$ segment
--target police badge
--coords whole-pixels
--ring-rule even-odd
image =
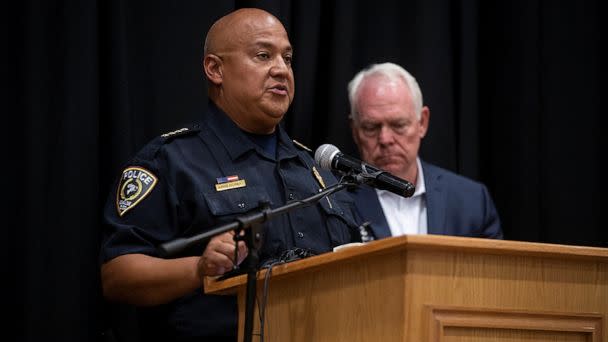
[[[145,198],[151,191],[157,183],[157,178],[149,171],[140,167],[128,167],[123,171],[121,179],[118,185],[116,203],[117,209],[119,216],[123,216],[126,212],[132,208]]]

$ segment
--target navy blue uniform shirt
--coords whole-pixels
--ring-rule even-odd
[[[337,182],[334,176],[316,166],[309,152],[294,143],[279,125],[276,131],[276,155],[271,155],[248,137],[223,113],[211,103],[206,116],[201,123],[160,136],[144,147],[127,165],[109,198],[104,211],[105,232],[101,252],[102,263],[120,255],[134,253],[158,256],[157,246],[179,237],[195,235],[233,220],[237,217],[257,208],[261,201],[268,201],[273,209],[289,201],[306,198],[318,192],[323,183],[328,186]],[[358,224],[352,200],[343,190],[323,199],[316,205],[298,209],[276,217],[264,224],[265,238],[261,253],[261,262],[277,257],[285,251],[297,247],[310,250],[317,254],[329,251],[335,246],[359,240]],[[235,297],[204,295],[200,289],[191,294],[165,305],[140,310],[147,323],[142,328],[155,337],[163,336],[171,340],[186,340],[190,337],[235,337],[237,332],[237,310]],[[184,254],[198,256],[203,253],[203,245]]]

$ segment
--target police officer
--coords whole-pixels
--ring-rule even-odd
[[[236,299],[232,297],[204,295],[202,288],[202,277],[223,274],[242,262],[249,252],[241,240],[238,244],[238,257],[235,261],[234,231],[213,237],[205,247],[192,250],[177,258],[163,259],[158,255],[157,246],[177,238],[196,235],[258,208],[262,201],[274,208],[293,200],[309,197],[336,180],[331,174],[317,169],[307,149],[292,141],[279,125],[294,97],[294,79],[291,64],[293,52],[286,31],[277,18],[260,9],[240,9],[218,20],[207,33],[204,54],[204,71],[209,84],[209,109],[200,123],[164,134],[143,148],[130,162],[121,174],[104,210],[105,233],[101,250],[101,274],[104,296],[108,299],[138,305],[145,323],[144,340],[186,341],[190,340],[235,341],[237,333]],[[316,253],[328,252],[335,246],[357,240],[357,222],[350,197],[339,191],[314,205],[278,216],[264,224],[265,240],[261,252],[261,262],[296,247]]]

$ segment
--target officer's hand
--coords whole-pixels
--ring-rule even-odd
[[[221,275],[228,271],[232,270],[234,263],[235,242],[233,241],[234,232],[230,231],[212,238],[208,244],[198,263],[198,271],[201,276],[212,276]],[[244,241],[238,241],[238,252],[237,265],[241,263],[249,253]]]

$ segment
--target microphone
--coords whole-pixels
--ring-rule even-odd
[[[319,164],[322,169],[329,170],[336,170],[347,174],[352,173],[360,179],[362,178],[364,182],[371,186],[382,190],[386,190],[404,197],[411,197],[415,191],[415,186],[409,182],[393,175],[386,171],[378,169],[355,158],[343,154],[336,146],[329,144],[323,144],[316,149],[315,156],[315,161]]]

